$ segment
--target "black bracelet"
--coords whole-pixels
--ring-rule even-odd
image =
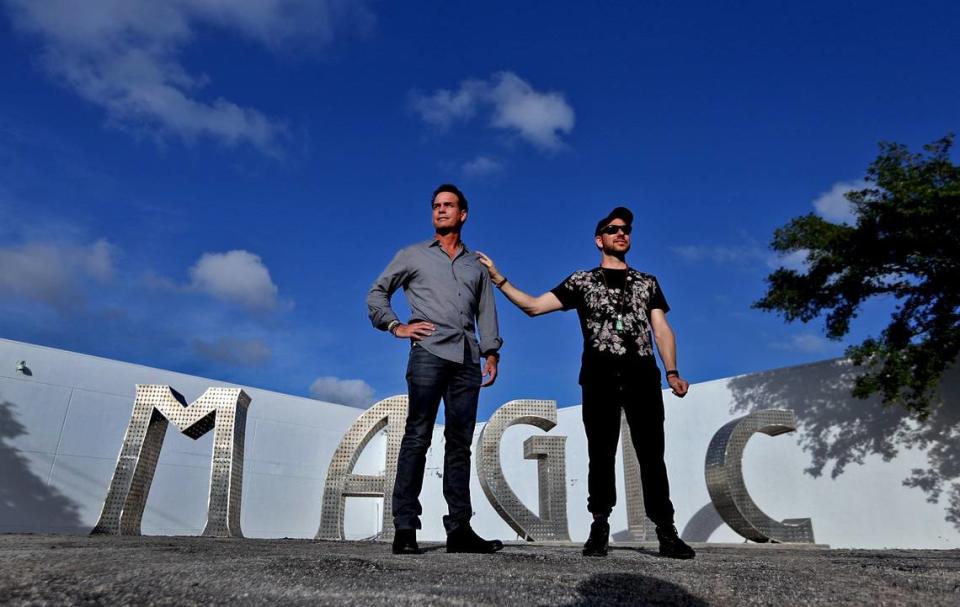
[[[670,370],[667,370],[665,374],[666,378],[668,378],[671,376],[675,376],[679,378],[680,374],[678,370],[674,369]]]

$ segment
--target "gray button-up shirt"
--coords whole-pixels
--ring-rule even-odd
[[[432,322],[436,327],[434,333],[418,343],[428,351],[441,358],[460,363],[464,362],[465,348],[469,349],[473,363],[479,363],[480,354],[496,353],[503,344],[499,334],[493,287],[487,272],[465,244],[452,260],[435,239],[402,248],[372,285],[366,300],[371,321],[376,328],[386,330],[391,322],[398,319],[390,304],[390,299],[397,289],[402,287],[412,313],[411,323],[419,320]],[[475,334],[478,326],[480,337],[479,346]]]

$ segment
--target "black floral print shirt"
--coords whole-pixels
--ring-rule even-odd
[[[658,281],[654,276],[629,268],[625,270],[597,269],[575,272],[552,290],[566,310],[577,309],[584,341],[583,364],[581,372],[581,384],[586,376],[600,376],[623,369],[626,363],[653,363],[653,343],[650,324],[650,311],[654,309],[670,310]]]

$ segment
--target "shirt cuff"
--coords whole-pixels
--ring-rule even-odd
[[[391,313],[390,315],[380,319],[377,319],[374,325],[376,328],[385,331],[387,331],[390,324],[395,321],[401,322],[396,315]]]

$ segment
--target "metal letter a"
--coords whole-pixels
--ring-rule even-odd
[[[344,540],[344,520],[346,497],[384,497],[381,540],[392,540],[394,533],[391,498],[396,475],[396,467],[408,410],[408,396],[400,395],[382,400],[363,413],[348,430],[335,451],[328,469],[324,491],[320,526],[315,538],[326,540]],[[371,439],[386,426],[387,429],[385,475],[362,475],[352,473],[357,461]]]

